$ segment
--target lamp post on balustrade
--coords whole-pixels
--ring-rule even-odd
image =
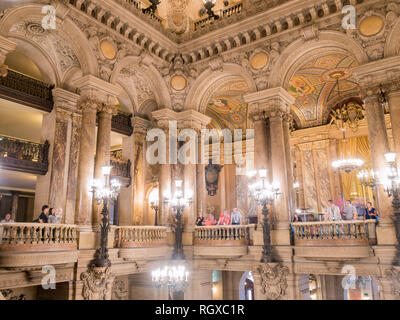
[[[107,244],[108,243],[109,221],[109,202],[117,199],[119,194],[121,185],[119,181],[115,179],[111,180],[111,166],[102,166],[102,173],[105,179],[101,180],[93,180],[92,191],[95,199],[99,205],[102,204],[103,206],[101,213],[102,217],[101,222],[101,226],[100,230],[101,234],[100,241],[100,247],[97,251],[96,257],[93,262],[93,266],[98,267],[111,267],[111,262],[109,259]]]
[[[169,205],[176,214],[175,219],[175,242],[171,262],[166,265],[166,266],[158,268],[152,272],[152,280],[157,288],[167,287],[170,292],[171,288],[175,293],[182,293],[187,286],[189,273],[186,268],[185,263],[185,258],[182,239],[183,228],[182,219],[182,212],[192,201],[192,190],[186,190],[185,194],[182,190],[182,180],[175,180],[176,191],[172,198],[168,195],[164,195],[165,199],[164,202]]]
[[[150,192],[149,199],[151,209],[154,210],[155,214],[155,226],[159,225],[158,224],[158,220],[159,202],[159,190],[155,188]]]
[[[257,172],[253,171],[248,174],[250,178],[255,177],[258,173],[258,180],[249,186],[249,191],[252,197],[256,200],[258,205],[262,206],[263,222],[263,238],[264,242],[261,262],[266,263],[273,262],[271,241],[270,228],[268,217],[269,213],[269,206],[273,204],[274,200],[278,197],[280,193],[280,189],[278,185],[269,183],[266,181],[267,175],[267,169],[262,169]]]

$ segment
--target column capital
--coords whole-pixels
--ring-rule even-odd
[[[99,104],[97,108],[98,112],[104,115],[108,115],[113,116],[117,115],[118,113],[116,106],[111,104],[106,104],[103,103]]]
[[[54,106],[57,108],[61,108],[65,110],[67,110],[71,112],[76,112],[78,108],[78,102],[80,98],[80,96],[76,94],[66,90],[60,88],[56,88],[52,90],[52,93],[54,101]]]
[[[146,135],[147,131],[150,127],[151,126],[151,122],[143,118],[139,117],[133,117],[131,121],[132,123],[133,128],[133,132],[139,134]]]
[[[248,94],[244,96],[245,102],[249,104],[250,110],[250,114],[257,117],[261,120],[261,114],[265,114],[269,116],[274,116],[280,114],[290,113],[290,106],[295,103],[295,98],[289,94],[286,90],[281,87],[275,87],[277,88],[268,89]]]
[[[366,97],[369,97],[379,93],[380,89],[380,86],[390,85],[392,83],[397,83],[397,87],[399,86],[400,76],[400,56],[397,56],[371,62],[354,68],[353,67],[352,72],[354,76],[360,86],[362,95]]]
[[[115,105],[115,99],[122,93],[122,89],[115,85],[98,78],[91,75],[87,75],[75,80],[73,83],[79,90],[81,97],[88,98],[92,100],[96,100],[100,102],[99,105]]]
[[[176,112],[171,109],[166,108],[160,110],[154,111],[152,114],[153,118],[157,120],[157,125],[164,129],[167,129],[169,121],[177,121],[178,128],[181,129],[192,128],[196,130],[200,130],[204,128],[211,122],[211,118],[197,111],[191,109],[189,110],[185,110],[180,112]]]

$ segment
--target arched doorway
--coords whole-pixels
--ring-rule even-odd
[[[240,280],[239,287],[239,300],[254,300],[254,279],[251,271],[250,271],[243,273],[243,274]]]

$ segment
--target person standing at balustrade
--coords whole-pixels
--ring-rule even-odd
[[[10,218],[12,217],[10,213],[7,213],[4,218],[4,219],[0,221],[0,223],[14,223],[14,220]]]
[[[357,220],[357,211],[355,207],[352,204],[350,200],[347,200],[345,204],[343,215],[344,216],[344,220],[349,220],[347,221],[353,220]]]
[[[39,223],[48,223],[48,218],[49,206],[47,205],[43,205],[42,207],[42,211],[38,219],[37,219]]]
[[[226,208],[220,216],[218,221],[218,225],[231,225],[231,218],[227,209]]]
[[[328,201],[328,206],[326,210],[325,221],[341,221],[342,219],[340,212],[340,208],[334,204],[335,203],[331,200]]]
[[[375,208],[373,207],[371,202],[367,202],[367,208],[365,210],[364,219],[366,220],[373,219],[378,220],[378,214]]]
[[[242,217],[240,212],[237,208],[233,208],[233,210],[231,214],[231,219],[232,225],[241,225],[242,223]]]

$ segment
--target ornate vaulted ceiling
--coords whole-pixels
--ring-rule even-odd
[[[233,81],[218,88],[215,93],[207,104],[206,113],[212,120],[209,125],[209,128],[219,130],[224,129],[228,129],[232,130],[237,129],[242,129],[244,133],[248,125],[247,116],[248,118],[247,109],[247,105],[243,99],[243,95],[248,92],[248,87],[246,81]]]
[[[337,52],[338,53],[331,53],[316,57],[312,57],[304,62],[290,79],[287,90],[296,100],[295,104],[291,109],[297,116],[300,121],[299,125],[304,128],[324,124],[327,120],[331,108],[341,101],[359,94],[358,86],[352,78],[351,69],[357,65],[357,61],[352,57],[346,54]],[[338,92],[337,77],[339,80],[339,90]]]

